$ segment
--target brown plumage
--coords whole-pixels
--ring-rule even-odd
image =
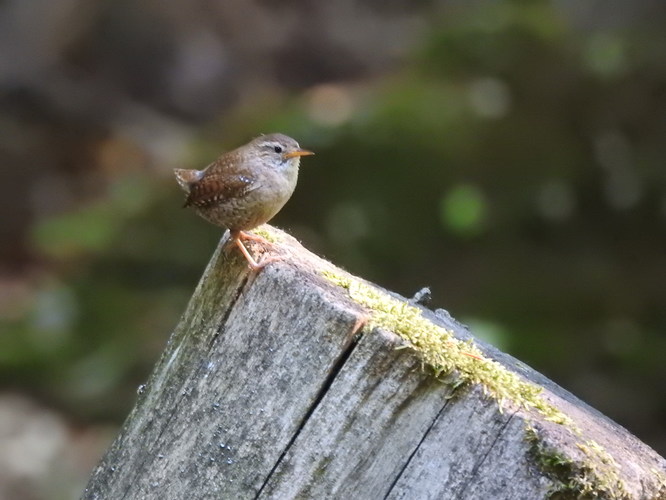
[[[264,266],[256,263],[240,240],[250,238],[242,231],[247,231],[267,222],[276,215],[292,195],[297,181],[300,157],[313,154],[309,151],[301,149],[295,140],[282,134],[261,135],[245,145],[224,154],[203,170],[192,170],[178,169],[174,171],[179,184],[187,194],[184,207],[191,207],[203,218],[216,225],[230,229],[233,238],[248,260],[250,267],[257,269]]]

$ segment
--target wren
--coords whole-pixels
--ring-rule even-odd
[[[300,161],[300,157],[315,154],[310,151],[301,149],[297,141],[283,134],[276,133],[260,136],[238,148],[223,154],[203,170],[175,169],[174,173],[180,186],[187,194],[184,206],[193,208],[197,214],[213,224],[230,230],[231,239],[238,247],[246,259],[250,268],[257,271],[275,259],[269,258],[258,264],[241,240],[264,240],[260,237],[245,233],[273,218],[290,198],[296,186]]]

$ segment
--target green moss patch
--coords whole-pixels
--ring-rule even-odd
[[[435,375],[456,388],[468,384],[479,384],[487,395],[497,400],[500,407],[507,401],[530,412],[537,412],[544,419],[564,426],[570,433],[580,439],[582,432],[570,418],[542,397],[542,388],[523,379],[497,362],[488,358],[471,342],[465,342],[455,338],[452,332],[424,318],[420,309],[395,298],[363,282],[330,270],[323,270],[321,275],[336,285],[346,289],[351,299],[368,309],[370,313],[366,326],[371,328],[376,327],[393,332],[405,340],[405,347],[413,349],[424,365],[432,368]],[[538,465],[558,485],[552,493],[552,498],[597,498],[622,499],[627,497],[625,486],[619,476],[618,467],[612,457],[599,445],[592,440],[576,444],[585,456],[585,460],[575,460],[546,445],[531,426],[527,430],[527,437]]]
[[[577,444],[578,448],[584,453],[587,458],[583,461],[574,460],[551,446],[547,446],[533,427],[529,426],[526,430],[526,438],[531,445],[530,450],[535,461],[544,473],[554,481],[555,485],[550,492],[550,497],[555,499],[582,499],[603,498],[611,500],[620,500],[630,498],[624,483],[619,477],[617,464],[604,448],[592,440]]]
[[[337,285],[346,289],[353,300],[371,311],[368,326],[382,328],[397,334],[417,353],[425,365],[431,366],[437,376],[455,374],[456,386],[472,383],[480,384],[486,393],[494,398],[501,404],[507,400],[525,409],[538,411],[548,420],[562,424],[571,424],[570,419],[540,396],[541,388],[524,380],[495,361],[483,356],[482,352],[471,342],[465,342],[455,338],[453,333],[435,324],[423,317],[420,309],[390,296],[365,283],[328,271],[322,271],[323,276]]]
[[[254,228],[251,232],[256,235],[261,237],[271,243],[280,243],[282,239],[280,233],[276,231],[268,225],[261,225],[261,226]]]

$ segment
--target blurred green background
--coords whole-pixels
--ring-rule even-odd
[[[480,336],[536,368],[623,425],[662,454],[666,453],[666,62],[666,4],[662,0],[440,1],[229,2],[221,0],[170,1],[14,0],[0,3],[0,258],[0,498],[68,498],[79,494],[89,473],[121,423],[166,342],[222,233],[181,207],[183,196],[171,175],[173,167],[202,168],[220,154],[263,132],[286,132],[318,155],[303,162],[298,189],[289,203],[273,222],[334,263],[408,297],[426,284],[433,290],[432,308],[444,307]]]

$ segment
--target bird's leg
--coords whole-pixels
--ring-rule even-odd
[[[249,252],[245,246],[239,238],[235,238],[234,241],[236,245],[240,250],[244,256],[247,261],[249,267],[253,270],[260,270],[263,266],[256,262],[256,261]]]
[[[238,237],[243,240],[248,240],[256,242],[266,246],[272,244],[268,240],[263,237],[253,233],[249,232],[242,231],[238,231],[239,235]]]
[[[242,241],[244,239],[259,242],[263,244],[269,244],[269,242],[263,238],[259,236],[241,231],[233,230],[235,231],[230,231],[231,235],[231,238],[242,253],[246,259],[250,268],[255,271],[260,270],[268,264],[280,259],[277,257],[269,257],[264,259],[259,263],[254,259]]]

